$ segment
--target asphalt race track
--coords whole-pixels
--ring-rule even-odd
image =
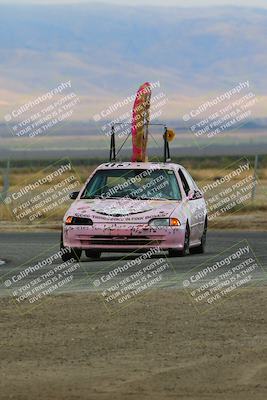
[[[209,260],[240,242],[249,244],[259,263],[264,270],[260,277],[256,271],[253,276],[253,280],[257,281],[257,285],[264,285],[266,282],[267,260],[267,232],[254,232],[217,230],[219,231],[210,231],[208,234],[206,254],[202,255],[188,255],[182,258],[168,258],[167,260],[172,267],[172,274],[169,274],[164,286],[171,287],[182,287],[182,277],[189,271],[194,268],[198,267]],[[0,295],[5,295],[7,292],[4,282],[6,278],[12,276],[15,271],[25,270],[28,265],[34,265],[39,261],[59,250],[59,232],[42,232],[34,233],[23,232],[19,233],[0,233],[0,276],[1,280],[0,289]],[[89,290],[95,290],[96,288],[93,283],[105,270],[105,274],[119,266],[123,266],[128,261],[133,260],[141,254],[131,255],[118,253],[103,253],[100,260],[88,260],[83,253],[80,263],[80,267],[75,272],[74,284],[68,286],[64,286],[64,292],[69,292]],[[131,273],[138,270],[138,265],[135,265],[130,271],[123,272],[124,279]],[[50,265],[44,267],[37,272],[37,276],[52,268]],[[60,259],[52,263],[60,265]],[[154,255],[153,259],[158,259],[160,255]],[[231,254],[229,251],[223,255]]]

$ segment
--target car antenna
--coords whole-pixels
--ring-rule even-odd
[[[164,129],[163,139],[164,141],[164,153],[163,157],[164,159],[164,163],[172,161],[171,160],[169,141],[170,143],[175,137],[176,136],[173,130],[168,129],[168,128],[165,124],[155,123],[150,123],[147,125],[152,126],[162,126]],[[112,125],[111,129],[110,138],[110,149],[109,160],[110,162],[115,161],[117,161],[117,156],[120,152],[131,134],[131,132],[129,133],[117,152],[116,151],[116,146],[115,133],[116,131],[115,126],[118,125],[130,125],[132,124],[121,123],[117,123]]]

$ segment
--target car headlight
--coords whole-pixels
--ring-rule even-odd
[[[65,224],[68,225],[93,225],[93,221],[89,218],[78,217],[68,216],[66,219]]]
[[[149,223],[150,226],[160,227],[163,226],[180,226],[181,224],[179,220],[180,219],[174,218],[156,218],[149,221]]]

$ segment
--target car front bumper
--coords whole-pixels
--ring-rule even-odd
[[[73,225],[63,225],[63,243],[65,247],[84,249],[96,249],[108,251],[117,250],[134,250],[142,248],[147,248],[158,247],[161,249],[182,249],[184,244],[185,228],[185,224],[178,227],[152,227],[145,224],[106,224],[101,224],[94,224],[93,226]]]

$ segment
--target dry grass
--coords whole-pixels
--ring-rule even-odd
[[[258,216],[255,220],[259,221],[265,218],[265,214],[267,210],[266,196],[267,190],[267,169],[261,169],[258,174],[260,183],[257,188],[256,193],[256,197],[254,201],[247,202],[242,208],[238,210],[232,209],[228,216],[235,212],[235,215],[248,215],[252,216],[257,214]],[[44,177],[49,173],[49,169],[31,168],[15,168],[10,174],[10,192],[16,191],[23,187],[29,182],[33,182],[37,179]],[[199,185],[210,183],[222,176],[222,170],[218,168],[200,169],[190,169],[189,167],[190,172]],[[65,212],[71,203],[71,201],[55,209],[53,213],[46,214],[39,219],[35,220],[34,224],[41,224],[44,222],[54,221],[60,223]],[[95,168],[95,166],[77,166],[75,170],[76,175],[82,185]],[[4,204],[0,204],[0,221],[12,222],[14,220],[10,211]],[[0,192],[2,191],[3,179],[0,175]],[[43,191],[49,188],[49,184],[41,186]],[[63,179],[59,177],[52,182],[57,183]],[[245,173],[239,177],[235,180],[239,180],[245,177]],[[221,219],[220,225],[225,225],[225,219]],[[227,227],[231,227],[231,224],[229,220]],[[235,216],[235,226],[238,226]],[[259,212],[263,216],[259,218]],[[232,172],[228,170],[223,173]]]

